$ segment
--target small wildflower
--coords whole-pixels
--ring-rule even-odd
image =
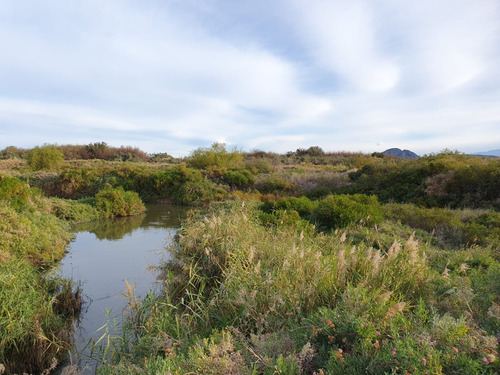
[[[456,353],[460,352],[459,351],[456,347],[452,347],[452,350]]]
[[[382,335],[381,334],[379,331],[375,331],[375,334],[378,336]]]
[[[427,364],[427,362],[426,358],[422,358],[423,367],[424,366],[428,365]]]
[[[341,355],[343,352],[344,351],[340,348],[339,347],[338,351]]]
[[[318,329],[317,328],[313,326],[312,329],[315,336],[318,332]]]
[[[483,357],[482,360],[485,365],[488,365],[489,363],[488,359],[485,357]]]
[[[293,314],[294,313],[290,312],[285,314],[289,317],[293,316]]]
[[[374,344],[374,346],[377,350],[380,346],[379,342],[377,339]]]
[[[497,358],[496,357],[495,355],[491,354],[486,354],[485,356],[490,363],[495,362]]]
[[[330,326],[331,326],[332,323],[331,320],[328,319],[326,322],[327,325]]]
[[[459,341],[462,343],[465,343],[466,339],[465,338],[461,338]]]
[[[392,356],[396,356],[397,350],[395,347],[392,352]]]
[[[368,318],[370,317],[370,314],[366,314],[365,317]]]

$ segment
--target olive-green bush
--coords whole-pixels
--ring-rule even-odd
[[[115,188],[108,186],[97,193],[95,197],[95,205],[98,210],[103,213],[104,217],[125,216],[130,216],[145,211],[145,207],[142,202],[139,196],[136,192],[126,191],[121,187]]]
[[[318,201],[317,205],[312,214],[311,220],[315,222],[321,227],[328,229],[344,228],[356,224],[360,224],[371,225],[379,223],[383,218],[382,208],[376,196],[369,196],[361,194],[355,194],[353,195],[331,195]]]
[[[32,170],[53,170],[58,168],[62,163],[64,159],[64,155],[56,146],[52,145],[46,145],[42,147],[36,147],[29,151],[27,156],[28,164]]]

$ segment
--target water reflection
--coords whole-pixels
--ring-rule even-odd
[[[176,206],[156,204],[147,206],[147,212],[143,215],[132,217],[108,219],[82,224],[74,227],[76,236],[60,266],[61,275],[83,283],[83,292],[87,297],[87,303],[84,307],[75,336],[76,350],[72,357],[73,362],[80,366],[80,369],[92,369],[96,364],[88,357],[86,345],[90,339],[96,340],[104,333],[98,329],[106,323],[106,315],[117,320],[119,327],[122,311],[127,308],[128,300],[122,296],[126,293],[126,281],[135,287],[135,296],[143,296],[154,287],[156,275],[151,272],[151,267],[159,264],[169,256],[165,249],[175,234],[182,218],[185,217],[186,207]],[[83,375],[94,372],[82,370]]]
[[[73,228],[74,232],[86,232],[93,233],[100,240],[120,240],[127,234],[132,233],[135,229],[142,228],[164,228],[177,227],[181,219],[185,216],[186,208],[182,206],[177,206],[156,204],[147,206],[147,212],[143,214],[129,217],[113,218],[94,221],[75,225]]]

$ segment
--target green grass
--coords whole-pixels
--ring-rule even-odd
[[[35,267],[20,259],[13,259],[5,263],[0,263],[0,363],[5,366],[7,374],[20,373],[40,373],[58,363],[66,354],[72,342],[71,323],[82,302],[74,298],[79,295],[71,281],[63,281],[56,279],[46,279]]]
[[[165,269],[166,281],[164,293],[160,297],[151,295],[141,303],[134,303],[129,320],[120,339],[114,339],[113,356],[106,358],[117,365],[101,368],[100,373],[126,374],[134,368],[147,373],[163,371],[175,374],[240,374],[320,374],[402,374],[406,371],[413,374],[495,374],[499,369],[496,359],[498,326],[494,325],[495,304],[498,299],[498,260],[487,253],[488,271],[482,278],[472,270],[464,274],[457,269],[443,275],[439,258],[443,250],[417,238],[430,239],[425,233],[405,237],[392,237],[392,244],[378,229],[360,226],[326,234],[300,218],[278,221],[271,226],[263,224],[256,204],[236,202],[216,206],[187,220],[179,232],[172,259]],[[403,235],[412,231],[387,222],[386,233],[397,230]],[[372,248],[373,239],[380,236],[379,249]],[[371,231],[372,238],[357,235]],[[472,294],[464,300],[468,287]]]

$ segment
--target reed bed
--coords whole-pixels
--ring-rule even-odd
[[[162,296],[149,296],[140,303],[134,301],[124,333],[109,352],[114,354],[106,359],[115,365],[99,369],[102,374],[118,374],[162,371],[181,374],[358,374],[410,373],[414,374],[477,373],[494,374],[498,369],[496,338],[481,329],[471,316],[452,315],[438,301],[448,298],[439,291],[451,281],[434,269],[427,254],[437,250],[419,242],[415,234],[402,241],[396,238],[390,246],[375,249],[368,241],[352,242],[353,232],[370,229],[352,227],[347,230],[327,233],[319,232],[312,224],[295,216],[293,220],[284,219],[272,225],[266,225],[255,203],[232,202],[213,206],[206,212],[193,215],[183,226],[172,249],[173,259],[165,268],[165,287]],[[372,230],[378,236],[375,226]]]

